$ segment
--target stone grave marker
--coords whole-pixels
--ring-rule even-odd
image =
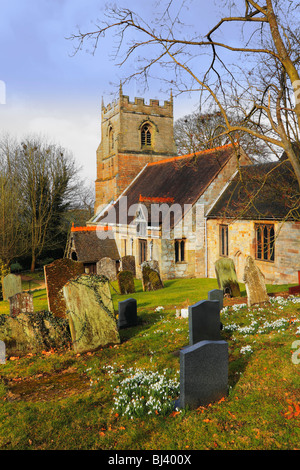
[[[10,315],[15,316],[16,316],[22,313],[33,313],[34,311],[33,300],[33,296],[30,294],[26,292],[20,292],[22,293],[18,293],[13,296],[9,298],[10,308]]]
[[[290,287],[289,290],[289,294],[291,295],[295,295],[300,294],[300,272],[298,269],[298,285]]]
[[[121,265],[122,271],[128,271],[132,272],[133,276],[136,277],[136,268],[135,257],[132,255],[125,255],[127,256],[123,256],[121,260]]]
[[[66,303],[73,346],[75,352],[80,353],[92,351],[109,344],[120,344],[120,339],[112,301],[109,282],[106,277],[97,275],[82,275],[78,277],[70,280],[63,288],[63,292]]]
[[[219,289],[213,289],[208,292],[208,300],[218,300],[220,305],[220,310],[224,309],[223,308],[223,299],[224,295],[223,290]]]
[[[215,262],[215,268],[219,289],[222,289],[225,295],[229,295],[233,297],[238,297],[241,295],[234,264],[233,260],[229,258],[221,258]]]
[[[206,406],[211,403],[219,400],[227,395],[228,391],[228,346],[227,341],[201,341],[195,344],[182,349],[180,352],[180,397],[175,406],[183,408],[187,406],[192,409],[201,406]]]
[[[120,292],[120,294],[128,294],[135,293],[134,277],[131,271],[120,271],[117,276],[118,283]]]
[[[10,296],[11,297],[18,293],[22,292],[22,285],[21,276],[13,274],[10,273],[4,277],[2,282],[3,288],[3,300],[8,300]]]
[[[152,261],[146,261],[141,264],[142,274],[142,280],[143,290],[146,291],[151,291],[160,289],[164,287],[163,283],[161,279],[159,271],[158,262],[154,260]]]
[[[214,341],[218,341],[222,339],[220,333],[221,328],[220,315],[220,309],[218,300],[203,300],[193,305],[188,307],[189,313],[188,317],[189,319],[189,344],[192,345],[201,341],[207,340]]]
[[[106,277],[111,281],[115,281],[117,278],[117,272],[116,261],[108,257],[104,257],[98,261],[96,267],[97,273],[98,275],[102,275]]]
[[[66,317],[66,306],[64,297],[62,291],[63,286],[72,278],[84,273],[84,266],[82,262],[74,261],[68,258],[55,260],[55,261],[48,265],[44,266],[44,274],[47,294],[48,308],[56,317]]]
[[[6,362],[6,347],[4,341],[0,340],[0,364],[5,364]]]
[[[125,328],[137,325],[137,303],[136,299],[132,298],[130,298],[125,300],[118,303],[118,328]]]
[[[247,304],[249,307],[255,304],[261,304],[259,303],[269,302],[269,298],[267,292],[265,282],[265,278],[263,274],[255,263],[251,256],[247,256],[245,264],[244,275],[244,281],[246,289],[247,297]]]

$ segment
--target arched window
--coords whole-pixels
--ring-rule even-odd
[[[109,130],[109,136],[108,134],[109,140],[109,151],[111,152],[114,148],[114,132],[112,127],[110,127]]]
[[[146,146],[151,146],[152,144],[151,126],[148,124],[146,124],[142,127],[141,132],[141,144],[143,147]]]

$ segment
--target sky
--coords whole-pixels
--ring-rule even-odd
[[[74,55],[74,42],[67,38],[76,33],[79,26],[82,31],[91,31],[97,18],[103,18],[107,1],[96,0],[0,0],[1,9],[0,28],[0,130],[20,139],[25,135],[36,134],[43,136],[47,141],[56,143],[71,151],[77,164],[81,167],[80,175],[87,183],[93,185],[96,177],[96,151],[101,139],[100,124],[101,100],[108,104],[116,93],[116,87],[125,74],[131,70],[129,65],[121,70],[112,59],[113,45],[113,38],[110,34],[100,42],[94,55],[84,49]],[[133,100],[136,96],[145,98],[146,102],[151,98],[163,101],[169,98],[169,93],[162,92],[159,80],[146,92],[140,88],[138,84],[133,83],[123,87],[123,92]],[[145,3],[138,0],[119,0],[113,3],[138,11],[145,17],[149,17],[156,12],[157,2],[149,0]],[[188,94],[174,98],[174,120],[195,110],[196,97]],[[193,17],[207,26],[207,22],[216,20],[206,0],[198,0],[194,2]]]

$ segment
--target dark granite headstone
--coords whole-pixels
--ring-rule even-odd
[[[228,345],[226,341],[202,341],[191,346],[184,348],[180,351],[180,397],[176,404],[178,407],[183,408],[187,406],[192,409],[201,406],[205,406],[226,396],[228,392]]]
[[[224,309],[223,308],[223,290],[219,289],[213,289],[208,292],[208,300],[218,300],[220,305],[220,310]]]
[[[137,324],[137,303],[136,299],[132,298],[130,298],[125,300],[118,303],[118,328],[125,328],[129,327],[134,326]]]
[[[188,307],[189,313],[189,341],[190,345],[206,340],[214,341],[218,341],[222,339],[220,333],[220,309],[218,300],[203,300],[193,305]]]

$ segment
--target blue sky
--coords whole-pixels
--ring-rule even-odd
[[[0,31],[0,81],[5,84],[6,90],[5,103],[0,104],[0,129],[18,137],[33,133],[44,135],[49,141],[53,141],[71,150],[78,164],[83,166],[81,176],[93,184],[96,174],[96,150],[100,140],[100,108],[102,95],[106,104],[110,101],[115,90],[114,84],[118,83],[127,69],[120,70],[111,59],[113,37],[108,35],[99,45],[95,55],[82,51],[73,56],[73,42],[65,39],[77,31],[77,25],[84,31],[92,30],[93,26],[92,21],[102,17],[106,2],[99,0],[1,0]],[[175,119],[194,110],[196,97],[182,96],[174,100],[174,115]],[[138,11],[147,16],[154,12],[156,2],[149,0],[145,2],[134,0],[118,0],[116,3]],[[208,21],[215,22],[212,10],[206,12],[207,2],[203,0],[196,0],[192,16],[207,25]],[[145,95],[145,99],[156,98],[162,101],[169,98],[169,94],[160,92],[160,84],[156,83]],[[142,94],[134,83],[123,88],[123,92],[133,98]]]

